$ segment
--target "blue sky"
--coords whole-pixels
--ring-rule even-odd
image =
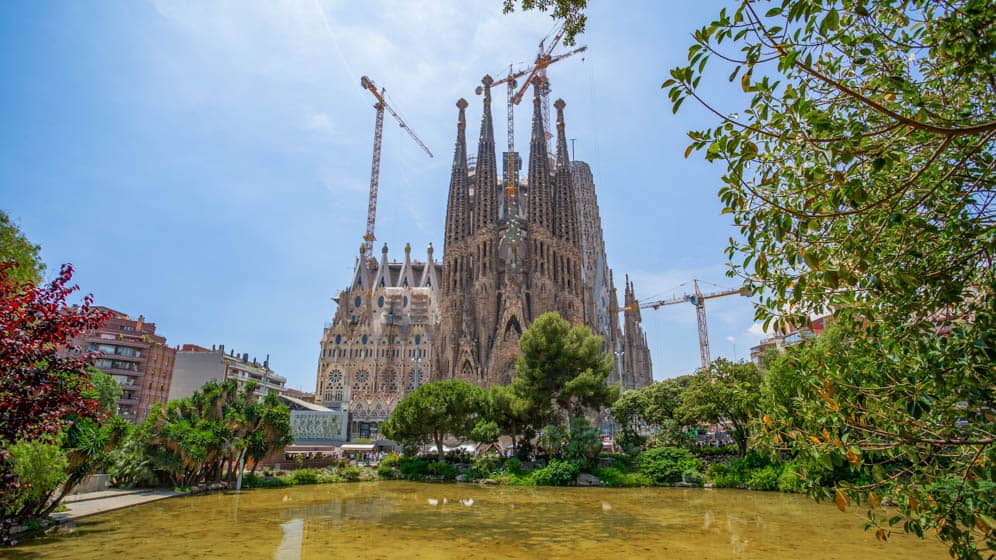
[[[64,261],[75,264],[78,284],[101,304],[154,321],[170,343],[220,344],[262,358],[265,354],[292,386],[312,391],[323,325],[335,313],[331,297],[347,285],[364,228],[374,116],[371,97],[358,85],[361,74],[386,87],[391,100],[437,157],[430,159],[386,117],[377,235],[399,259],[406,241],[421,260],[430,241],[441,255],[446,194],[455,131],[456,99],[468,98],[468,136],[475,151],[481,105],[473,91],[483,75],[534,58],[537,42],[553,28],[545,13],[501,14],[501,0],[420,2],[303,0],[299,2],[190,2],[121,0],[83,3],[0,2],[0,205],[42,249],[51,273]],[[690,33],[719,11],[714,2],[594,2],[589,10],[589,31],[578,39],[589,51],[550,68],[552,96],[566,99],[567,136],[576,139],[576,157],[593,167],[609,259],[619,284],[629,272],[641,299],[683,293],[682,283],[696,277],[726,286],[724,249],[734,230],[716,198],[722,169],[683,155],[689,129],[713,124],[708,114],[690,100],[675,117],[661,85],[669,68],[685,60]],[[658,379],[690,372],[699,364],[694,310],[689,304],[643,312]],[[747,298],[727,297],[707,303],[713,356],[742,357],[761,336]],[[702,88],[724,110],[733,112],[741,101],[723,76]],[[504,143],[504,103],[496,103],[496,137]],[[525,103],[515,115],[523,127],[529,120]]]

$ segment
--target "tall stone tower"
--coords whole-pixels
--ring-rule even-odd
[[[505,384],[512,380],[522,332],[540,314],[554,310],[571,323],[587,325],[606,340],[606,349],[625,361],[614,285],[607,265],[592,175],[586,164],[570,161],[567,146],[563,99],[556,100],[556,155],[552,158],[547,151],[540,96],[544,84],[534,84],[533,111],[526,181],[515,189],[504,189],[499,180],[491,105],[491,76],[483,77],[483,112],[475,168],[468,167],[466,138],[465,99],[458,100],[457,136],[448,199],[439,303],[440,315],[439,331],[433,342],[432,379],[459,378],[482,385]],[[641,379],[651,379],[648,353]],[[620,360],[616,381],[626,370]],[[635,344],[646,346],[644,337]]]

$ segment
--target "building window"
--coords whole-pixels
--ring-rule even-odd
[[[341,335],[337,335],[335,339],[335,344],[339,345],[341,342]]]
[[[380,296],[378,299],[378,307],[382,308],[384,307],[384,303],[385,301],[383,296]]]
[[[356,296],[354,300],[354,306],[358,308],[361,306],[362,300],[360,296]]]
[[[364,345],[368,343],[368,337],[367,335],[363,335],[361,339],[361,340]]]
[[[421,336],[419,335],[415,335],[415,340],[414,338],[415,344],[415,345],[419,345],[421,341]]]

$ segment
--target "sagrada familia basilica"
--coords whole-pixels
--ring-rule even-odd
[[[491,76],[484,76],[483,83],[483,112],[476,158],[467,156],[465,99],[457,101],[457,131],[446,213],[443,254],[437,263],[431,243],[424,262],[412,260],[410,246],[405,247],[403,262],[390,261],[386,244],[378,260],[361,246],[351,284],[335,298],[339,308],[322,338],[316,388],[317,400],[326,407],[349,410],[353,437],[373,437],[398,401],[420,384],[441,379],[464,379],[484,386],[509,383],[514,376],[520,336],[536,317],[554,310],[571,323],[586,325],[605,340],[605,349],[616,357],[616,367],[609,382],[630,390],[652,384],[651,360],[632,283],[626,278],[621,308],[612,271],[608,268],[592,170],[585,162],[571,161],[567,148],[563,100],[556,100],[556,154],[548,154],[540,100],[542,83],[535,83],[530,146],[525,180],[520,180],[513,165],[507,168],[518,188],[509,188],[500,181],[492,115]],[[505,164],[518,161],[518,154],[504,154]]]

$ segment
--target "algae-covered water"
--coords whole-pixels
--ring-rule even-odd
[[[551,559],[555,558],[680,559],[903,559],[947,558],[946,548],[935,539],[920,540],[902,534],[883,545],[862,529],[863,511],[843,512],[796,495],[731,490],[671,489],[530,488],[396,482],[375,482],[309,486],[174,498],[82,519],[59,534],[26,542],[12,550],[0,551],[0,557],[88,560],[93,559],[281,559],[496,558]]]

